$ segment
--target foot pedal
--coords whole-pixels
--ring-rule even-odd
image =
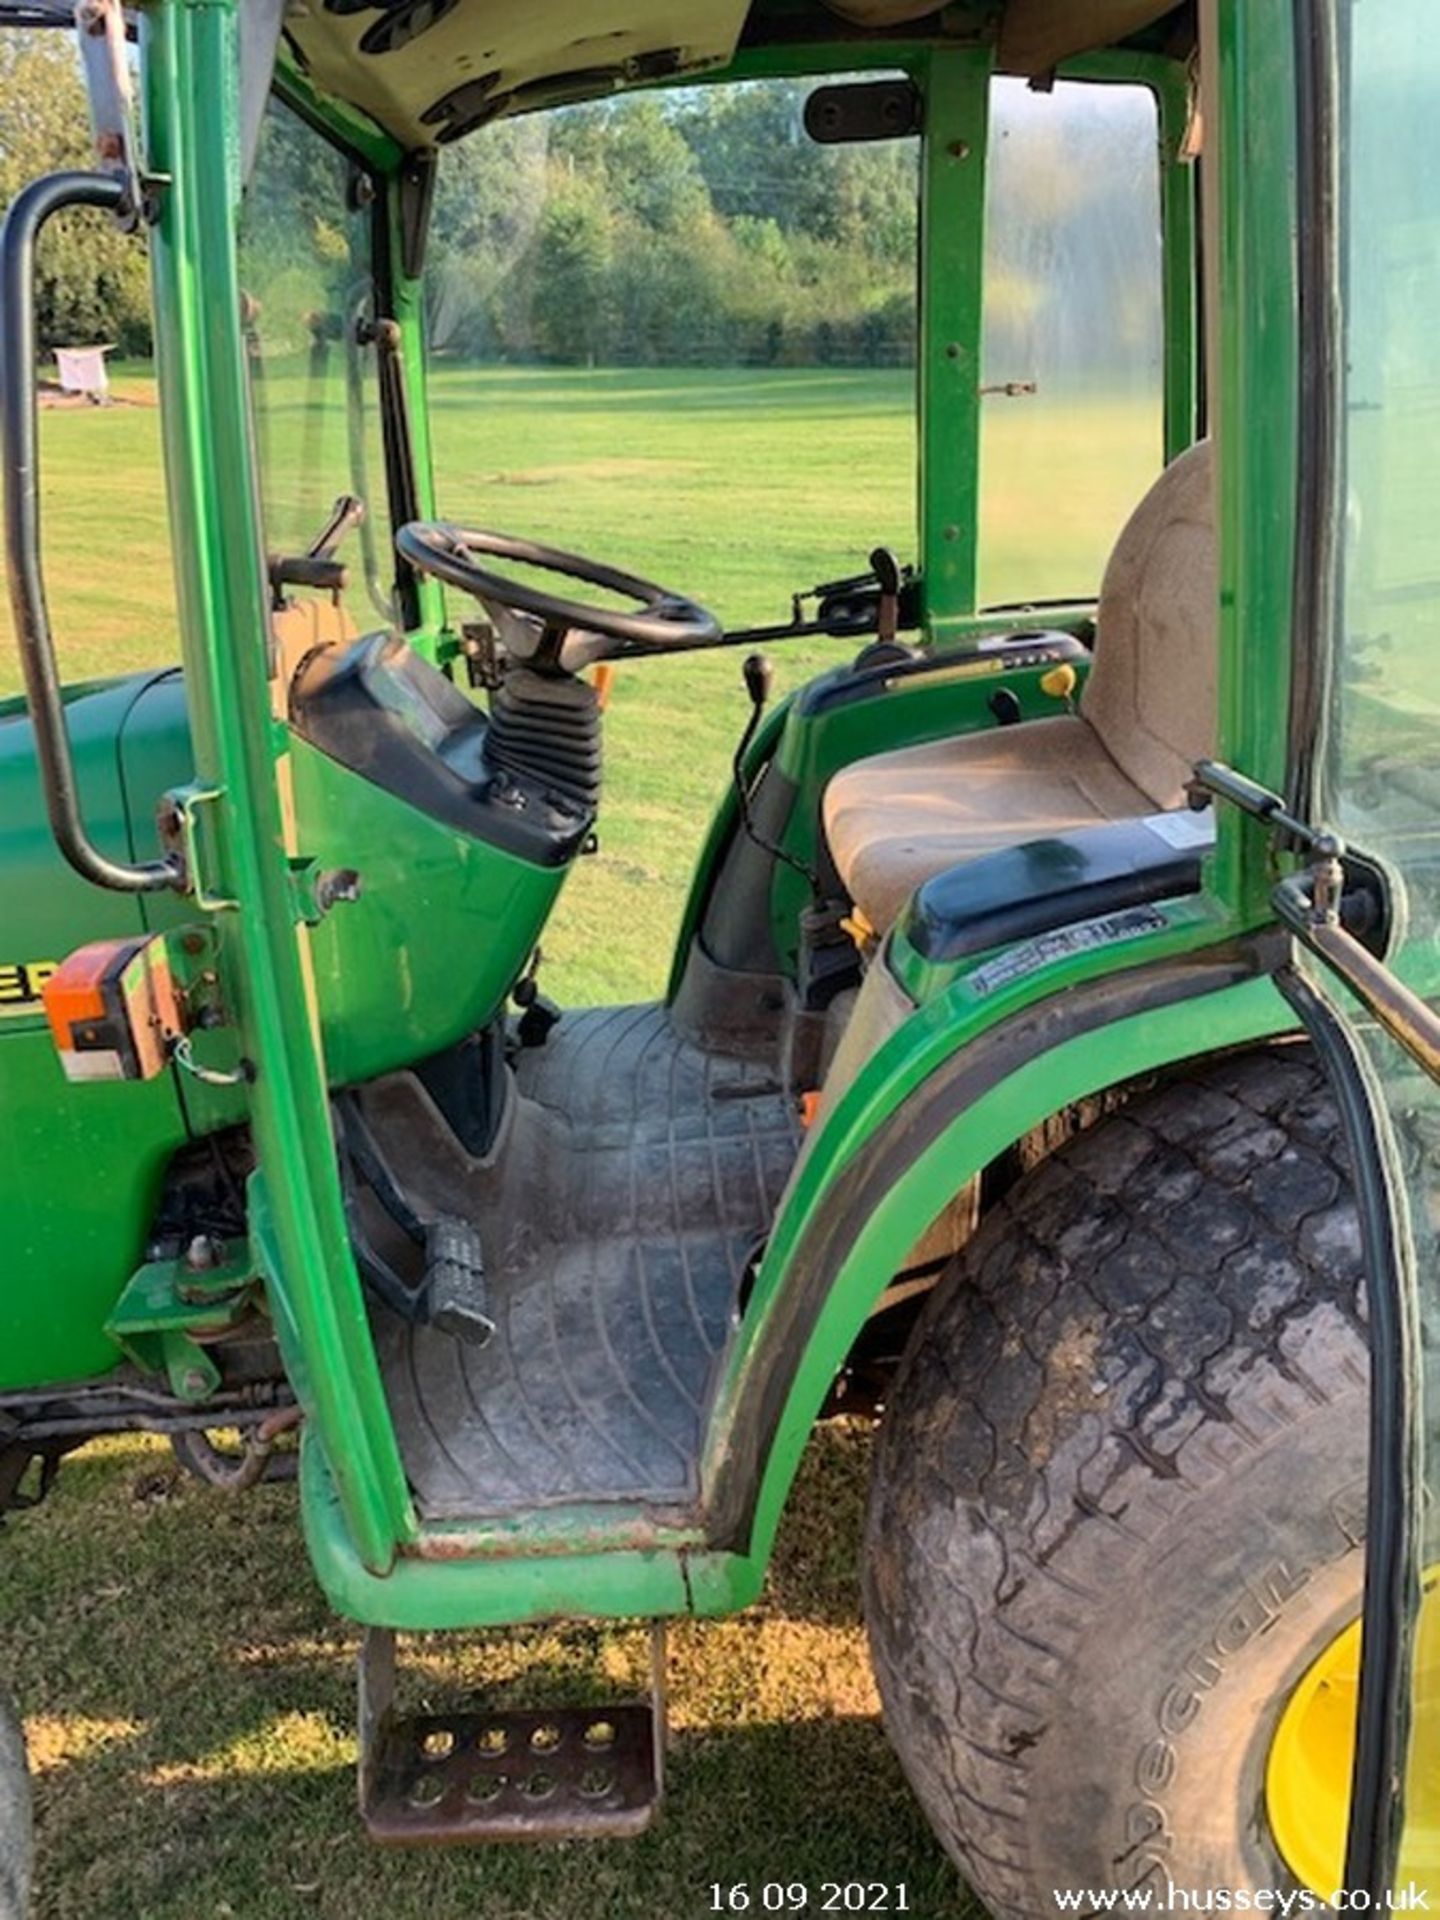
[[[399,1715],[394,1711],[395,1641],[390,1630],[367,1628],[360,1653],[360,1807],[371,1839],[388,1844],[530,1841],[633,1836],[652,1824],[661,1802],[666,1729],[663,1625],[655,1623],[651,1646],[652,1686],[650,1701],[592,1707]]]
[[[424,1289],[427,1322],[439,1330],[476,1347],[485,1345],[494,1332],[494,1322],[488,1313],[483,1249],[478,1232],[471,1223],[445,1214],[433,1221],[426,1230],[426,1269]]]

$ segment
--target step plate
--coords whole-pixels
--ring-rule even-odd
[[[376,1730],[362,1785],[361,1810],[372,1839],[388,1844],[526,1841],[632,1836],[649,1826],[657,1810],[662,1786],[656,1718],[650,1705],[628,1704],[604,1707],[384,1717]]]

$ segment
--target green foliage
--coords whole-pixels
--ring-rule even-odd
[[[900,141],[849,148],[817,147],[800,123],[807,82],[764,82],[723,89],[690,89],[578,106],[486,130],[445,153],[431,248],[431,333],[437,347],[464,357],[584,365],[907,365],[913,359],[915,322],[916,142]]]
[[[38,332],[42,347],[110,342],[128,354],[148,353],[150,346],[149,282],[143,238],[121,234],[107,218],[90,212],[59,216],[47,230],[38,255],[36,282]],[[87,108],[71,36],[50,31],[0,31],[0,206],[6,206],[31,179],[57,168],[92,164]]]

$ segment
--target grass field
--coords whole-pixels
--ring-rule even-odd
[[[46,1511],[11,1522],[0,1545],[2,1666],[31,1719],[43,1847],[40,1920],[275,1920],[314,1914],[342,1920],[591,1920],[591,1916],[698,1916],[710,1911],[710,1882],[857,1879],[905,1882],[917,1916],[962,1915],[966,1902],[923,1824],[880,1732],[859,1621],[857,1556],[868,1436],[842,1428],[816,1436],[764,1604],[737,1621],[675,1630],[670,1671],[676,1739],[667,1817],[658,1832],[626,1847],[474,1855],[378,1856],[360,1838],[353,1807],[353,1640],[326,1608],[307,1570],[290,1489],[265,1489],[234,1504],[180,1476],[163,1447],[139,1440],[95,1446],[67,1469]],[[783,616],[789,589],[855,570],[879,539],[913,555],[914,440],[907,375],[829,372],[556,374],[447,370],[435,379],[433,412],[442,511],[593,552],[708,600],[729,624]],[[547,941],[547,983],[562,999],[611,1000],[652,995],[662,985],[686,881],[745,712],[733,654],[623,668],[609,719],[600,855],[581,865]],[[43,416],[47,564],[54,621],[71,678],[165,662],[177,654],[153,390],[142,369],[116,381],[129,406]],[[1001,415],[985,450],[999,518],[987,580],[996,599],[1093,586],[1100,549],[1147,478],[1141,457],[1093,461],[1097,421],[1074,418],[1037,471],[1024,417]],[[640,1641],[626,1631],[575,1631],[422,1651],[427,1684],[477,1683],[501,1699],[554,1697],[639,1676]],[[815,644],[775,650],[787,684],[846,651]],[[338,470],[315,481],[315,525],[348,476]],[[0,691],[18,682],[8,634],[0,629]]]

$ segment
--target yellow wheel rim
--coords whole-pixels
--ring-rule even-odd
[[[1299,1680],[1281,1714],[1268,1757],[1265,1788],[1270,1828],[1284,1861],[1297,1880],[1324,1901],[1344,1885],[1344,1860],[1354,1746],[1361,1642],[1361,1623],[1356,1619],[1327,1646]],[[1412,1753],[1406,1788],[1406,1825],[1397,1884],[1440,1892],[1440,1609],[1432,1570],[1421,1612],[1415,1651]]]

